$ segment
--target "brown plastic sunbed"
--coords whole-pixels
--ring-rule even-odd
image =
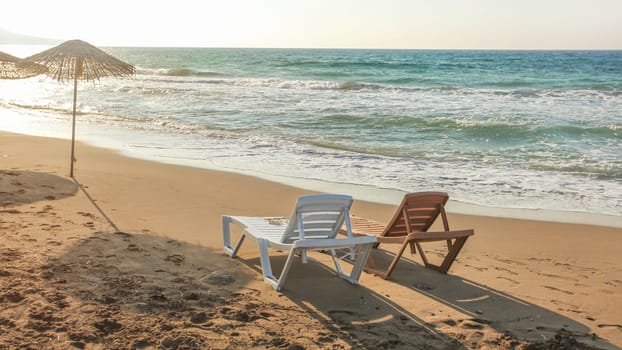
[[[475,233],[472,229],[450,231],[448,221],[444,207],[449,197],[447,193],[441,192],[419,192],[405,195],[397,211],[389,223],[385,226],[377,222],[356,216],[351,218],[352,231],[354,235],[376,235],[379,241],[374,245],[375,249],[381,244],[400,244],[401,246],[387,269],[382,271],[376,267],[371,255],[367,263],[366,270],[383,278],[388,279],[408,245],[413,255],[418,250],[426,267],[432,268],[443,273],[448,271],[467,239]],[[421,246],[422,242],[447,241],[448,252],[440,265],[431,264]],[[427,232],[440,214],[443,222],[444,231],[434,232]]]

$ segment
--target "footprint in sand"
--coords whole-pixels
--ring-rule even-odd
[[[434,289],[437,287],[433,286],[423,283],[416,283],[412,285],[414,286],[413,287],[419,290],[425,291],[429,291]]]
[[[622,286],[622,281],[618,280],[610,280],[612,281],[607,281],[603,283],[609,285],[616,287]]]
[[[175,254],[176,255],[171,255],[166,257],[165,260],[166,261],[174,263],[175,265],[179,265],[185,262],[185,258],[184,256]]]
[[[190,317],[190,322],[194,323],[195,324],[201,324],[207,322],[209,319],[208,315],[204,312],[199,312],[197,313],[192,313]]]
[[[447,325],[453,327],[458,325],[458,321],[451,319],[444,319],[437,322],[435,323],[442,323]]]
[[[192,292],[190,293],[181,295],[184,300],[192,301],[196,301],[200,300],[200,296],[198,293]]]
[[[142,339],[136,341],[131,345],[131,349],[143,349],[152,347],[152,349],[155,345],[156,344],[148,340]]]
[[[512,275],[518,275],[518,273],[509,269],[500,267],[494,267],[495,270],[504,272],[508,273]]]
[[[484,327],[482,324],[470,322],[464,322],[460,324],[460,327],[467,329],[476,329],[480,330],[484,328]]]
[[[91,221],[85,223],[82,225],[88,228],[94,229],[94,225],[95,226],[93,222]]]
[[[507,277],[502,276],[498,276],[495,278],[500,279],[506,280],[514,284],[519,284],[521,283],[517,281]]]
[[[177,349],[206,348],[208,344],[206,344],[204,340],[200,339],[198,335],[190,334],[186,334],[175,338],[169,337],[163,339],[160,343],[158,348],[166,350],[171,349]],[[214,339],[212,339],[210,346],[214,345],[213,343]]]
[[[171,244],[176,246],[179,247],[181,246],[181,243],[177,241],[173,240],[166,241],[168,242],[166,243]]]
[[[230,274],[226,272],[222,271],[215,271],[200,279],[200,282],[215,285],[226,285],[235,282],[235,278]]]
[[[12,291],[0,296],[0,301],[4,302],[17,303],[18,303],[24,299],[23,295],[16,291]]]
[[[525,266],[526,264],[515,260],[507,259],[495,258],[495,260],[496,260],[503,263],[513,265]]]
[[[29,318],[32,320],[37,320],[42,322],[41,326],[45,325],[51,328],[53,323],[58,322],[62,320],[61,318],[57,317],[58,313],[58,310],[52,306],[48,305],[34,304],[29,309]]]
[[[554,279],[560,279],[567,280],[575,282],[578,282],[579,280],[575,278],[566,276],[562,276],[553,274],[540,273],[536,272],[539,276],[541,276]]]
[[[571,295],[574,295],[574,293],[569,291],[564,290],[554,287],[544,285],[546,286],[542,286],[545,288],[556,291]]]
[[[103,335],[107,335],[118,331],[122,329],[123,325],[117,321],[113,319],[104,319],[104,320],[97,322],[93,323],[93,326],[100,331]]]
[[[77,212],[79,215],[90,218],[95,218],[95,215],[91,213],[85,212]]]
[[[139,252],[144,250],[142,249],[135,244],[129,244],[126,249],[126,250],[134,252]]]
[[[6,248],[0,252],[0,261],[3,261],[8,262],[17,260],[17,259],[21,258],[22,254],[19,250],[10,248]]]
[[[21,174],[18,172],[8,171],[0,170],[0,174],[11,176],[18,176]]]
[[[335,323],[340,324],[341,328],[350,327],[352,323],[352,319],[358,319],[358,313],[349,310],[341,309],[337,309],[333,310],[328,310],[327,313],[329,316]]]
[[[342,309],[337,309],[335,310],[329,310],[326,312],[330,315],[342,314],[350,316],[354,316],[358,314],[357,313],[353,311]]]
[[[6,210],[1,210],[0,213],[13,214],[18,214],[22,213],[21,211],[13,209],[10,209]]]
[[[52,207],[54,206],[49,205],[45,205],[47,206],[44,206],[41,210],[36,213],[39,214],[43,214],[47,213],[54,208]]]

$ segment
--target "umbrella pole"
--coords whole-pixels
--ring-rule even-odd
[[[70,165],[70,177],[74,178],[73,177],[74,161],[75,137],[75,133],[76,111],[77,89],[77,83],[78,75],[74,73],[74,86],[73,103],[73,107],[72,130],[71,152]]]

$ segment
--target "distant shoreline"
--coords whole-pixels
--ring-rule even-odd
[[[424,52],[432,51],[439,52],[518,52],[523,53],[536,52],[622,52],[622,49],[557,49],[535,48],[515,49],[493,48],[372,48],[354,47],[350,48],[344,47],[248,47],[226,46],[154,46],[148,45],[144,46],[138,45],[97,45],[97,43],[92,43],[100,48],[118,49],[214,49],[251,50],[298,50],[321,51],[381,51],[389,52],[393,51],[400,52],[415,52],[419,51]],[[39,42],[26,42],[22,41],[14,42],[9,42],[3,41],[0,32],[0,47],[5,46],[41,46],[46,45],[53,46],[61,43],[65,40],[51,39],[43,39]]]

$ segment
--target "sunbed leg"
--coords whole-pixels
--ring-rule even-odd
[[[420,253],[420,255],[425,266],[429,266],[430,265],[428,261],[424,251],[420,243],[418,242],[415,243]]]
[[[243,242],[245,238],[245,232],[243,232],[236,244],[235,249],[231,245],[230,229],[231,219],[229,216],[223,215],[222,219],[223,231],[223,235],[224,249],[226,253],[229,257],[233,258],[237,257],[237,253]]]
[[[415,255],[416,253],[416,248],[413,240],[412,242],[411,240],[410,245],[410,250],[412,255]]]
[[[268,242],[264,239],[258,239],[257,242],[259,250],[261,267],[262,269],[262,273],[264,280],[272,286],[275,290],[280,290],[279,281],[273,276],[269,254],[268,247]]]
[[[392,272],[395,268],[403,253],[405,249],[410,243],[411,242],[404,242],[401,247],[396,254],[394,258],[386,271],[386,275],[383,276],[384,279],[388,279]]]
[[[298,227],[299,231],[300,239],[304,239],[305,238],[304,233],[304,227],[302,214],[301,210],[297,209],[296,214],[298,222]],[[300,254],[302,259],[302,263],[308,263],[308,258],[306,249],[301,249]]]
[[[452,251],[450,250],[454,247],[453,246],[452,240],[449,239],[446,241],[448,249],[448,250]]]
[[[223,236],[224,248],[225,252],[229,255],[231,255],[230,252],[232,250],[230,240],[230,224],[231,220],[230,217],[222,215],[222,224]]]
[[[464,245],[468,237],[463,237],[456,239],[452,246],[452,249],[448,253],[441,265],[440,270],[445,273],[447,273],[449,269],[455,260],[460,251]]]
[[[355,280],[357,283],[363,271],[368,258],[372,248],[372,244],[368,244],[360,247],[356,258],[354,262],[353,268],[351,274],[351,278]]]
[[[292,249],[289,254],[284,266],[278,279],[277,282],[275,289],[277,290],[281,290],[285,281],[287,275],[295,258],[295,249]],[[305,250],[302,251],[306,251],[306,248]]]
[[[349,249],[355,250],[356,258],[354,261],[352,269],[349,275],[344,272],[339,262],[337,257],[333,254],[332,258],[336,268],[338,276],[342,277],[351,283],[356,285],[365,266],[365,264],[371,250],[373,243],[361,245],[357,247],[353,247]]]
[[[350,217],[349,210],[348,208],[344,208],[344,213],[347,232],[347,235],[350,240],[353,236],[352,231],[352,226]],[[352,261],[356,260],[356,247],[351,247],[353,248],[349,248],[350,252],[349,254]]]
[[[335,248],[330,250],[333,262],[337,271],[337,275],[341,277],[347,276],[343,271],[343,270],[338,260],[340,259],[337,256]]]

